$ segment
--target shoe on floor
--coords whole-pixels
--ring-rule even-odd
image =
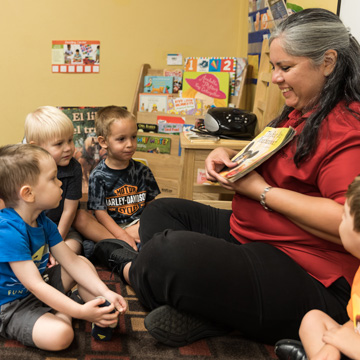
[[[94,251],[95,243],[93,241],[89,240],[83,240],[83,251],[84,255],[87,259],[91,259],[92,255]]]
[[[275,345],[275,353],[277,356],[279,360],[307,360],[306,354],[304,349],[300,341],[287,339],[285,339],[278,341]]]
[[[112,337],[114,330],[117,325],[117,323],[109,327],[102,327],[98,326],[94,323],[92,323],[92,327],[91,334],[93,336],[95,340],[102,341],[110,341]],[[101,307],[109,306],[111,303],[103,297],[101,296],[97,297],[98,298],[104,298],[105,300],[106,301],[102,304],[98,306]],[[115,313],[115,309],[111,312],[111,313]]]
[[[107,267],[113,269],[114,265],[114,261],[123,262],[124,260],[128,262],[132,260],[137,256],[138,252],[133,249],[129,244],[124,241],[116,239],[106,239],[99,242],[95,245],[92,257],[96,263],[102,266]],[[113,259],[110,261],[108,260]]]
[[[227,334],[229,330],[219,327],[188,314],[179,311],[167,305],[164,305],[150,312],[145,318],[145,327],[152,336],[160,342],[166,345],[174,347],[181,347],[192,343],[200,339],[208,337],[219,336]]]

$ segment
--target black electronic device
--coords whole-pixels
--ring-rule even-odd
[[[240,139],[249,139],[254,137],[257,120],[256,116],[254,113],[236,108],[226,107],[215,107],[209,109],[204,118],[204,129],[206,133],[218,136],[221,138]]]

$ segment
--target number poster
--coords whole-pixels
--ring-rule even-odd
[[[234,95],[235,91],[235,82],[237,62],[237,58],[233,57],[189,57],[185,59],[185,71],[190,72],[225,72],[229,73],[230,82],[231,90],[231,95]]]

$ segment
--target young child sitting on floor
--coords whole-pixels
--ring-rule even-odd
[[[57,166],[51,155],[41,147],[28,144],[18,144],[0,147],[0,198],[4,201],[6,208],[0,211],[0,304],[1,308],[0,335],[6,338],[18,340],[25,345],[37,347],[44,350],[56,351],[66,349],[73,340],[72,317],[96,323],[92,330],[95,338],[104,330],[105,337],[110,327],[117,323],[118,315],[127,309],[126,301],[119,295],[108,289],[98,276],[95,269],[87,259],[78,256],[66,246],[55,224],[45,215],[44,211],[58,206],[62,196],[61,181],[57,179]],[[81,305],[65,295],[73,288],[78,282],[78,292],[86,303]],[[46,267],[49,256],[50,250],[59,264],[50,268]]]
[[[77,254],[81,254],[82,248],[82,235],[89,240],[98,241],[109,238],[113,238],[112,234],[105,229],[92,215],[85,211],[79,209],[79,202],[82,196],[82,171],[79,162],[73,157],[75,148],[73,140],[74,132],[73,122],[58,108],[50,106],[43,106],[28,114],[25,121],[25,139],[28,144],[35,144],[47,150],[53,157],[57,165],[58,171],[57,176],[62,183],[63,194],[59,206],[46,212],[47,216],[57,224],[59,232],[67,245]],[[52,256],[50,258],[51,265],[55,265]]]
[[[355,275],[351,290],[351,297],[347,309],[350,320],[342,325],[339,324],[325,313],[319,310],[313,310],[308,312],[304,317],[301,324],[299,332],[302,343],[294,340],[282,340],[277,343],[275,347],[276,354],[280,360],[316,360],[360,359],[360,266]],[[353,255],[360,259],[360,177],[358,175],[350,185],[347,192],[342,221],[339,227],[339,232],[344,248]]]
[[[91,172],[89,179],[88,208],[94,210],[97,220],[116,238],[124,241],[136,250],[137,244],[140,240],[138,232],[140,216],[145,206],[161,192],[151,171],[146,165],[132,159],[137,147],[137,125],[135,117],[128,111],[118,106],[108,106],[99,110],[96,115],[95,126],[99,144],[107,153],[106,159],[100,161],[96,168]],[[96,245],[95,250],[101,247],[102,242]]]

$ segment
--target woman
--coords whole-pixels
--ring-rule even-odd
[[[350,286],[359,261],[347,252],[341,244],[338,231],[347,187],[360,171],[360,47],[335,14],[321,9],[308,9],[290,16],[273,33],[270,40],[270,57],[273,68],[272,80],[282,90],[286,105],[280,116],[269,125],[276,127],[294,127],[297,132],[296,138],[254,171],[232,184],[219,177],[218,173],[225,166],[234,166],[230,160],[237,152],[219,147],[211,153],[205,162],[208,180],[218,180],[224,187],[236,190],[231,211],[220,210],[182,199],[160,199],[152,203],[143,213],[140,228],[140,236],[143,246],[139,254],[131,253],[123,246],[101,246],[102,254],[121,269],[120,274],[132,285],[141,301],[152,310],[144,322],[152,335],[168,345],[179,346],[203,337],[221,333],[226,329],[237,329],[247,336],[270,344],[282,338],[297,338],[301,318],[310,309],[321,309],[340,323],[347,321],[346,307],[350,294]]]

